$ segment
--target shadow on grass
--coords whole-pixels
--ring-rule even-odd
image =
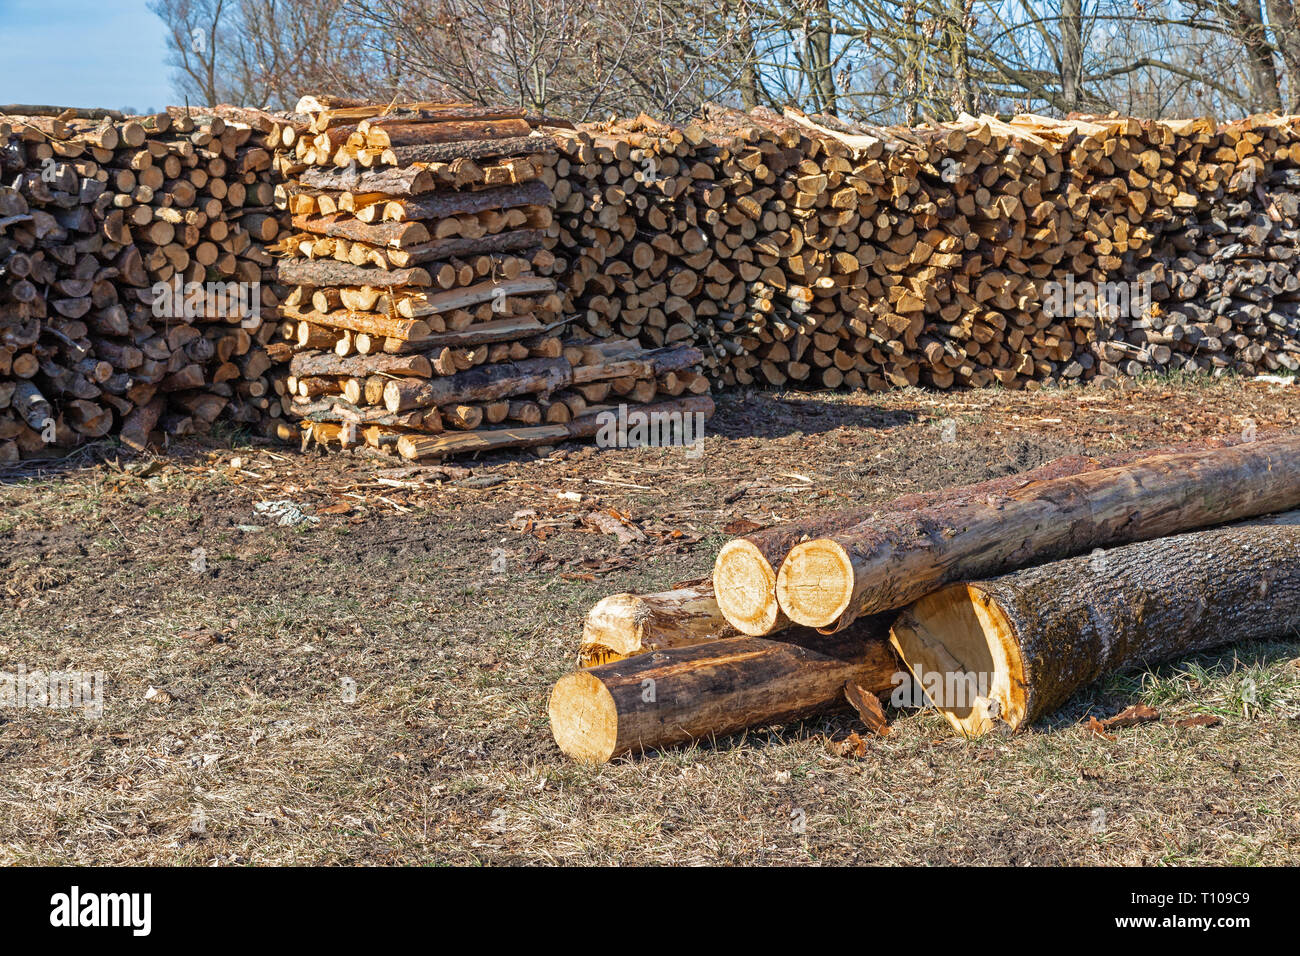
[[[240,449],[266,446],[292,450],[294,446],[286,445],[271,439],[254,436],[243,426],[234,426],[218,421],[207,435],[182,438],[171,443],[164,449],[154,449],[141,453],[124,445],[115,437],[105,438],[70,449],[51,447],[47,456],[0,464],[0,486],[71,476],[108,464],[122,467],[142,467],[154,458],[174,463],[187,463],[205,459],[210,451]]]
[[[717,399],[717,411],[708,424],[708,433],[730,438],[756,437],[769,439],[797,434],[816,435],[844,427],[887,430],[917,423],[923,417],[916,412],[904,410],[887,410],[871,406],[825,401],[814,396],[764,391],[730,392]]]

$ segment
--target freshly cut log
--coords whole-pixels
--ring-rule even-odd
[[[610,595],[593,606],[586,618],[578,659],[579,667],[590,667],[652,651],[737,636],[737,631],[723,618],[714,595],[711,581],[706,579],[698,582],[682,584],[668,591],[643,595],[627,593]]]
[[[1019,571],[989,580],[951,585],[925,597],[901,614],[891,630],[891,641],[915,679],[954,728],[965,735],[980,735],[1000,725],[1016,730],[1057,709],[1079,689],[1110,673],[1151,665],[1230,642],[1294,636],[1300,626],[1300,510],[1269,518],[1140,542]]]
[[[902,496],[878,505],[846,508],[752,532],[726,543],[717,555],[713,577],[719,606],[726,619],[740,632],[759,637],[782,630],[791,623],[780,608],[776,593],[777,575],[783,561],[800,541],[836,534],[886,513],[905,512],[1018,489],[1030,482],[1048,480],[1124,465],[1144,458],[1236,445],[1241,438],[1214,438],[1097,458],[1078,455],[1065,456],[1032,470],[964,486]]]
[[[1109,546],[1169,535],[1300,506],[1300,433],[1284,433],[1276,437],[1215,450],[1146,458],[1132,464],[1031,484],[1019,489],[955,503],[941,503],[913,512],[887,514],[830,537],[805,542],[792,549],[778,574],[777,595],[782,609],[793,622],[821,628],[841,629],[858,617],[905,606],[946,584],[984,577]]]
[[[549,701],[550,726],[559,748],[569,757],[585,763],[602,763],[622,754],[653,749],[730,734],[751,727],[794,720],[843,706],[845,682],[852,681],[873,694],[887,693],[897,684],[900,665],[887,642],[888,620],[872,617],[831,638],[802,632],[786,642],[740,636],[646,653],[567,675],[556,684]]]

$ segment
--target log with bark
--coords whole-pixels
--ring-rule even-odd
[[[1300,506],[1300,433],[1283,433],[1271,438],[1208,451],[1156,456],[1130,464],[1030,484],[977,499],[935,504],[917,511],[887,514],[829,537],[804,542],[791,549],[778,574],[777,594],[781,607],[793,622],[834,631],[845,627],[858,617],[903,607],[946,584],[998,574],[1108,546],[1154,538]]]
[[[851,681],[868,693],[885,694],[897,686],[900,666],[887,641],[888,621],[874,617],[830,638],[803,632],[787,641],[735,637],[644,653],[567,675],[556,684],[549,701],[550,726],[556,742],[566,755],[581,762],[602,763],[620,755],[720,737],[752,727],[791,721],[844,706],[844,684]]]
[[[984,580],[951,585],[925,597],[898,616],[890,638],[915,679],[954,728],[965,735],[980,735],[1001,726],[1015,730],[1051,713],[1083,687],[1104,676],[1127,669],[1142,668],[1231,642],[1294,637],[1300,628],[1300,511],[1278,516],[1121,546]]]
[[[784,560],[797,543],[841,532],[886,513],[914,511],[945,502],[952,503],[1016,489],[1030,482],[1047,480],[1124,465],[1147,457],[1238,445],[1240,438],[1217,438],[1120,453],[1099,458],[1078,455],[1064,456],[1032,470],[959,487],[906,495],[881,504],[840,509],[749,533],[726,543],[716,558],[713,576],[719,607],[726,619],[739,631],[757,637],[780,631],[791,623],[780,608],[776,592],[777,574]]]

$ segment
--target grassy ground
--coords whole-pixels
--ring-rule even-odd
[[[368,457],[319,457],[237,439],[181,448],[152,462],[74,459],[36,477],[11,471],[0,488],[0,669],[104,671],[103,714],[0,707],[0,863],[1149,863],[1300,863],[1300,636],[1189,659],[1091,688],[1030,733],[962,741],[932,712],[891,712],[895,733],[868,741],[865,757],[839,756],[837,742],[862,726],[843,714],[588,769],[565,762],[548,734],[545,705],[550,685],[571,666],[586,608],[615,590],[653,590],[706,573],[733,522],[786,520],[810,511],[1019,471],[1070,451],[1104,452],[1211,435],[1300,427],[1298,391],[1245,384],[1155,381],[1128,389],[859,396],[758,392],[723,401],[699,459],[675,449],[563,449],[407,474]],[[1097,736],[1082,723],[1141,701],[1168,719]],[[639,526],[647,540],[622,546],[587,520],[594,509],[614,509]],[[280,527],[257,503],[289,500],[318,521]],[[1172,721],[1204,713],[1222,718],[1217,726],[1177,727]]]

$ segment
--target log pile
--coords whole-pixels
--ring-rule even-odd
[[[648,345],[689,342],[703,351],[709,373],[722,383],[882,389],[906,385],[1039,387],[1043,382],[1110,380],[1151,370],[1294,371],[1299,348],[1286,264],[1300,254],[1289,191],[1300,178],[1300,123],[1294,118],[1256,117],[1219,127],[1207,120],[1156,122],[1124,118],[964,117],[958,122],[912,129],[859,126],[831,117],[757,109],[748,115],[708,105],[697,122],[678,129],[644,117],[553,132],[560,152],[556,197],[561,249],[571,263],[563,284],[570,308],[594,333],[636,337]],[[1211,301],[1185,303],[1223,281]]]
[[[551,727],[563,752],[588,763],[817,714],[851,702],[870,724],[884,719],[867,697],[891,695],[911,680],[962,733],[981,733],[1001,724],[1014,731],[1062,704],[1075,690],[1114,670],[1150,664],[1229,641],[1282,636],[1300,623],[1300,434],[1284,433],[1259,441],[1222,440],[1106,459],[1066,458],[1020,476],[898,500],[870,512],[840,511],[749,536],[746,547],[772,560],[787,552],[775,583],[760,573],[751,588],[770,587],[782,611],[764,631],[733,617],[719,597],[759,562],[734,564],[727,580],[687,582],[655,595],[612,595],[594,606],[586,622],[577,672],[559,680],[550,700]]]
[[[271,260],[263,245],[279,234],[265,133],[275,122],[265,114],[232,108],[131,117],[105,111],[11,107],[0,119],[0,462],[52,456],[52,450],[115,434],[137,450],[167,437],[205,432],[220,415],[249,425],[274,420],[280,413],[267,375],[277,354],[266,346],[275,330],[276,293],[263,279]]]
[[[708,379],[696,368],[702,355],[688,344],[649,349],[626,337],[598,338],[586,330],[569,330],[556,280],[568,263],[555,254],[554,193],[557,181],[555,141],[520,111],[431,103],[367,105],[309,97],[298,104],[303,129],[284,148],[280,166],[289,176],[279,201],[292,218],[293,232],[279,244],[278,278],[289,288],[282,310],[282,333],[293,353],[281,387],[290,415],[303,421],[304,441],[348,447],[364,445],[415,460],[540,444],[596,435],[604,412],[629,404],[660,414],[712,413]]]
[[[1137,284],[1149,290],[1153,308],[1121,327],[1111,324],[1094,346],[1099,376],[1132,378],[1144,373],[1233,371],[1248,376],[1271,373],[1293,374],[1300,369],[1300,278],[1295,271],[1300,255],[1300,169],[1274,169],[1267,181],[1224,198],[1168,227],[1148,261],[1138,263]]]

